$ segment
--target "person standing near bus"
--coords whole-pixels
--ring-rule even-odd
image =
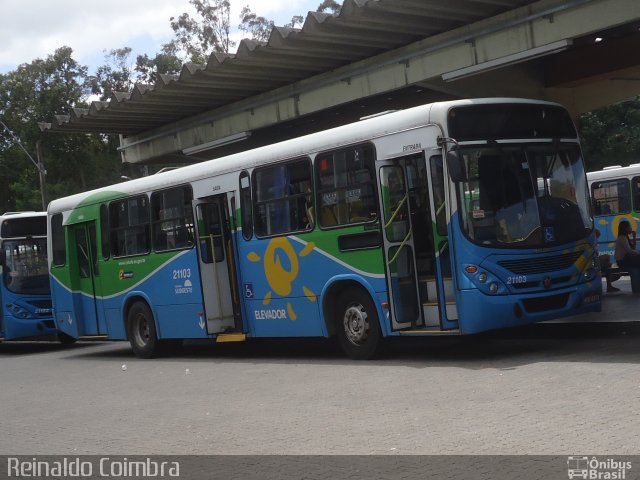
[[[630,223],[624,219],[618,226],[618,235],[616,241],[614,254],[619,267],[623,269],[636,268],[640,268],[640,252],[635,250],[636,238],[636,232],[632,231]]]

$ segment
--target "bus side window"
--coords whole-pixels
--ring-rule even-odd
[[[240,199],[241,217],[242,233],[245,240],[250,240],[253,235],[252,210],[251,193],[250,177],[248,172],[244,171],[240,175],[239,181],[240,183]]]
[[[318,220],[322,227],[330,227],[374,221],[377,217],[377,206],[375,185],[374,160],[374,151],[371,145],[360,145],[346,149],[322,153],[316,157],[315,168],[318,188],[316,198],[316,203],[319,209]]]
[[[304,158],[285,163],[256,169],[253,175],[253,210],[256,236],[260,237],[286,234],[292,232],[310,230],[313,226],[309,219],[309,207],[307,199],[311,200],[311,165],[308,159]]]
[[[191,204],[193,195],[190,186],[181,186],[165,190],[153,192],[151,196],[152,229],[154,251],[163,251],[192,248],[194,244],[192,208]]]
[[[111,250],[114,257],[120,257],[134,255],[145,254],[150,251],[150,230],[149,203],[147,195],[141,195],[113,202],[109,205],[110,213],[110,238]]]

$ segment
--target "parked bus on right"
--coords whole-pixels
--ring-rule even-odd
[[[600,233],[598,240],[598,249],[600,254],[607,254],[611,257],[611,261],[615,262],[614,252],[616,239],[618,235],[618,225],[625,220],[629,222],[633,231],[637,231],[638,224],[640,220],[640,163],[625,167],[619,166],[606,167],[600,171],[588,172],[587,176],[593,204],[593,213],[596,227]]]

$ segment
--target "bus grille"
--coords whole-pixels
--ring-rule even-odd
[[[498,261],[498,264],[504,268],[516,274],[538,274],[563,270],[573,265],[583,253],[580,251],[564,254],[545,257],[540,257],[512,260],[504,260]]]
[[[569,294],[562,294],[560,295],[551,296],[529,299],[523,300],[524,307],[527,312],[532,313],[542,312],[544,311],[561,309],[565,307],[569,298]]]
[[[29,300],[28,303],[33,306],[39,308],[47,308],[51,309],[52,307],[52,302],[49,298],[48,300]]]

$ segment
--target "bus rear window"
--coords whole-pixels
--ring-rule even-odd
[[[52,266],[64,266],[66,263],[66,256],[65,233],[63,225],[62,213],[58,213],[51,217],[51,228],[52,250]]]

